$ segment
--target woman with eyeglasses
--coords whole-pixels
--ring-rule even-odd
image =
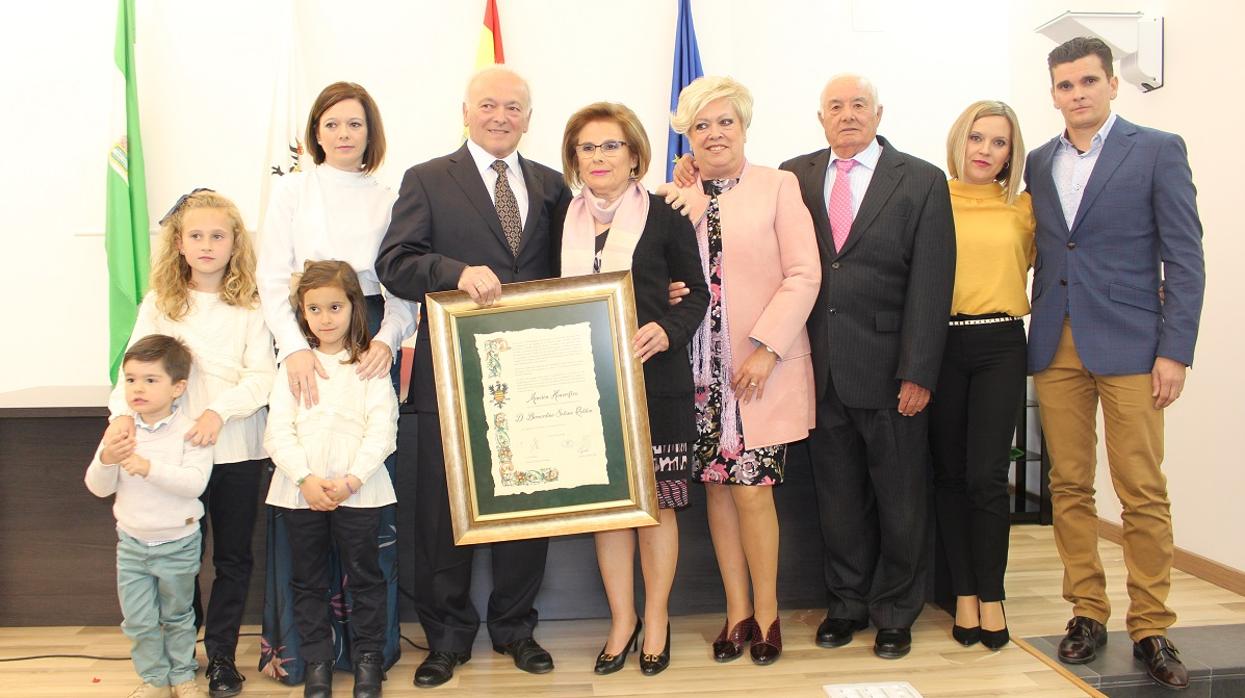
[[[741,657],[744,643],[749,643],[752,662],[766,666],[779,659],[782,649],[777,593],[779,529],[772,489],[783,481],[787,444],[805,438],[814,423],[813,376],[810,345],[805,324],[819,291],[821,270],[814,228],[794,174],[748,163],[745,156],[746,131],[751,121],[752,99],[748,89],[731,78],[705,76],[683,88],[671,124],[675,131],[688,136],[699,175],[693,186],[672,193],[696,225],[702,268],[709,281],[711,296],[708,314],[692,344],[698,437],[693,449],[694,479],[705,485],[710,530],[726,597],[726,622],[713,647],[715,661],[726,662]]]
[[[704,316],[709,297],[691,224],[657,197],[649,194],[640,183],[651,159],[648,137],[636,114],[621,104],[598,102],[577,111],[568,121],[562,141],[563,172],[568,186],[581,189],[568,205],[555,213],[552,230],[561,232],[558,262],[562,277],[631,270],[639,328],[631,349],[643,363],[661,525],[597,533],[595,539],[598,561],[612,616],[610,632],[593,670],[602,676],[622,669],[628,653],[642,644],[641,673],[653,676],[668,667],[670,652],[668,601],[678,557],[678,532],[675,511],[687,505],[691,442],[695,437],[692,373],[685,348]],[[644,618],[637,613],[633,592],[633,570],[637,539],[645,586]],[[667,288],[672,279],[685,281],[692,292],[676,305],[668,304]]]

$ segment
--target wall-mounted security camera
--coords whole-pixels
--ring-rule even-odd
[[[1138,86],[1144,93],[1163,87],[1163,43],[1164,21],[1162,17],[1149,17],[1140,12],[1070,12],[1058,16],[1034,30],[1060,44],[1079,36],[1093,36],[1105,41],[1121,64],[1118,73],[1123,80]]]

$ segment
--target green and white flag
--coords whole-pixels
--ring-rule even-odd
[[[145,182],[145,172],[140,133],[134,49],[134,0],[119,0],[114,57],[117,71],[114,78],[114,115],[113,127],[116,138],[109,155],[105,241],[109,281],[109,332],[110,380],[116,382],[122,358],[137,316],[137,311],[148,285],[150,237]]]

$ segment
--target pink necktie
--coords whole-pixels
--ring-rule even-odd
[[[844,160],[840,159],[835,161],[837,172],[832,188],[829,201],[828,213],[831,226],[832,237],[836,252],[840,251],[848,236],[853,220],[853,211],[850,172],[858,163],[855,159]]]

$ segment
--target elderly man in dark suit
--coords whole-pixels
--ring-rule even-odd
[[[477,73],[470,82],[462,111],[470,138],[457,152],[414,166],[406,172],[377,261],[378,276],[387,289],[405,299],[423,302],[425,293],[456,289],[467,292],[478,304],[489,305],[501,296],[502,284],[553,277],[550,222],[552,212],[571,198],[559,172],[521,157],[516,149],[532,114],[528,84],[511,70],[495,66]],[[450,680],[457,665],[467,662],[480,620],[469,595],[473,548],[455,546],[453,541],[426,313],[421,313],[411,387],[418,419],[415,561],[416,605],[431,651],[416,671],[415,685],[427,688]],[[492,544],[493,590],[488,606],[488,631],[496,651],[512,655],[517,666],[526,672],[543,673],[553,669],[552,657],[531,637],[538,618],[533,603],[542,582],[548,539],[537,539]]]
[[[1164,409],[1179,397],[1194,353],[1205,284],[1201,226],[1184,142],[1180,136],[1134,125],[1110,112],[1118,88],[1109,47],[1099,39],[1075,38],[1048,54],[1052,99],[1065,118],[1065,132],[1029,154],[1025,175],[1037,222],[1037,244],[1028,366],[1034,377],[1051,464],[1050,482],[1056,542],[1065,567],[1064,597],[1073,604],[1074,616],[1059,647],[1060,660],[1074,664],[1090,662],[1106,639],[1105,623],[1111,613],[1098,548],[1095,499],[1096,413],[1101,399],[1111,477],[1123,509],[1123,547],[1130,601],[1125,627],[1152,679],[1170,688],[1186,688],[1189,675],[1165,634],[1176,615],[1166,604],[1173,558],[1173,540],[1165,477],[1162,472]]]
[[[830,148],[789,160],[780,167],[797,175],[805,202],[816,224],[823,271],[820,294],[808,321],[817,393],[817,426],[809,441],[824,543],[828,614],[816,633],[819,646],[842,646],[871,621],[878,628],[873,651],[882,658],[900,658],[911,650],[910,627],[923,609],[927,546],[927,484],[930,464],[926,408],[937,380],[949,320],[955,264],[955,235],[945,174],[931,164],[901,152],[875,133],[883,111],[874,86],[862,76],[846,75],[835,77],[824,87],[819,114]]]

